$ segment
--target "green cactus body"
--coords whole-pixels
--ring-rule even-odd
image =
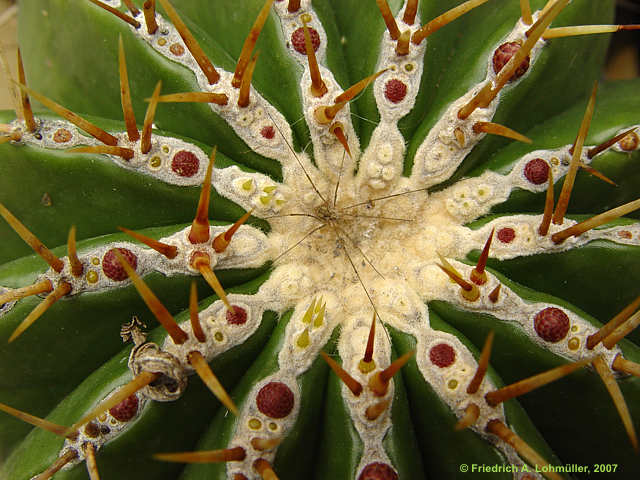
[[[34,130],[12,112],[4,112],[0,164],[0,202],[48,246],[64,245],[70,225],[77,226],[79,265],[64,246],[52,250],[62,262],[48,268],[4,222],[0,226],[0,296],[35,283],[39,294],[0,304],[0,403],[69,427],[133,378],[148,378],[146,385],[65,438],[0,414],[0,478],[10,480],[95,478],[94,456],[102,479],[248,479],[298,478],[378,480],[433,478],[559,478],[614,472],[626,479],[640,472],[640,462],[628,440],[640,413],[637,332],[617,342],[586,346],[602,325],[636,298],[640,273],[640,228],[632,213],[639,185],[638,129],[597,151],[595,146],[638,125],[638,81],[601,85],[589,134],[573,144],[608,42],[605,35],[536,40],[546,27],[611,22],[612,0],[531,1],[531,23],[514,0],[490,0],[421,40],[421,26],[458,4],[456,0],[389,1],[390,13],[384,20],[374,0],[176,1],[174,5],[136,1],[33,0],[20,4],[20,41],[30,95],[44,94],[105,130],[91,135],[65,118],[38,112]],[[117,37],[122,38],[138,129],[153,97],[181,92],[211,92],[206,102],[161,103],[139,139],[121,119]],[[502,386],[571,362],[585,363],[578,371],[516,399],[493,401]],[[158,297],[180,326],[168,334],[142,302],[123,264],[124,259]],[[579,167],[567,214],[541,232],[547,185],[555,180],[556,194]],[[562,232],[593,215],[629,203],[628,216],[564,238]],[[220,450],[226,462],[166,463],[152,457],[153,453]],[[214,156],[208,230],[191,224],[210,160]],[[256,65],[240,51],[260,9],[266,16],[254,51],[260,51]],[[483,343],[491,330],[495,336],[488,374],[472,389]],[[207,378],[201,357],[230,396],[223,406],[194,374]],[[619,414],[596,370],[607,372],[625,399],[629,415]],[[493,136],[495,121],[528,135],[531,145]],[[509,79],[500,74],[510,57],[530,43],[533,48]],[[364,91],[334,110],[349,86],[377,72]],[[117,231],[118,225],[132,229],[164,245],[153,249]],[[325,351],[351,378],[343,384],[320,356]],[[194,278],[201,301],[198,314],[189,311],[189,285]],[[23,324],[38,303],[57,299],[40,319]],[[253,78],[234,74],[238,56],[255,68]],[[230,237],[227,226],[248,210],[252,217]],[[475,265],[487,240],[492,239],[487,270]],[[395,358],[407,363],[392,379],[384,376]],[[185,22],[205,54],[199,55],[179,24]],[[613,187],[583,170],[595,169],[621,185]],[[483,103],[484,95],[504,79],[504,89]],[[213,275],[227,291],[210,296]],[[100,3],[125,13],[129,23],[100,7]],[[320,81],[306,56],[314,48]],[[95,147],[92,152],[68,152],[76,147]],[[150,326],[146,334],[131,316]]]

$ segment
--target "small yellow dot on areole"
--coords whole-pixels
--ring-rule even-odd
[[[264,192],[269,193],[271,193],[278,187],[274,185],[275,186],[265,186],[263,189]]]
[[[253,186],[253,180],[251,179],[248,180],[242,183],[242,188],[247,191],[248,191],[252,190]]]
[[[278,425],[274,422],[270,422],[269,425],[269,429],[274,430],[274,431],[278,429]]]
[[[249,420],[248,425],[250,429],[256,430],[260,429],[262,427],[262,423],[259,419],[253,418]]]
[[[450,380],[449,380],[447,384],[449,389],[453,389],[457,388],[458,384],[458,381],[454,379]]]
[[[161,46],[162,46],[166,45],[167,41],[165,38],[161,38],[158,40],[158,44]]]
[[[576,325],[574,325],[571,327],[571,331],[573,332],[577,332],[579,329],[580,328]]]
[[[169,147],[165,145],[165,146],[162,147],[162,151],[165,153],[169,153],[170,149]]]
[[[162,163],[162,159],[158,156],[156,155],[152,157],[151,157],[149,161],[150,166],[154,168],[156,168],[160,167]]]
[[[301,15],[301,20],[303,23],[307,23],[311,22],[313,18],[312,17],[309,13],[305,13]]]
[[[99,265],[100,263],[100,259],[96,257],[94,257],[91,259],[91,263],[94,265]]]
[[[222,341],[224,339],[224,335],[220,332],[216,332],[214,335],[215,340],[220,341]]]
[[[578,338],[574,337],[568,341],[568,348],[571,350],[576,350],[578,349],[580,345],[580,341]]]
[[[87,272],[86,277],[87,282],[91,283],[95,283],[97,282],[99,277],[97,272],[93,270],[91,270]]]
[[[404,67],[407,72],[411,72],[414,68],[414,65],[410,63],[409,63],[404,66],[406,67]]]

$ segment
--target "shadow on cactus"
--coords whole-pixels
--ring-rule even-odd
[[[635,425],[640,417],[639,311],[640,235],[637,214],[640,85],[637,81],[596,85],[610,33],[626,27],[603,25],[612,20],[612,1],[416,0],[238,0],[234,2],[38,0],[20,3],[20,69],[15,84],[16,109],[1,116],[0,159],[0,379],[0,476],[4,479],[280,479],[298,478],[378,480],[433,478],[560,478],[607,474],[629,478],[640,471]],[[46,108],[32,113],[31,100]]]

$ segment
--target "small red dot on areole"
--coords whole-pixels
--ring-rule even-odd
[[[109,408],[109,413],[117,420],[121,422],[127,422],[134,418],[138,410],[138,406],[139,402],[137,397],[135,394],[128,397],[110,409]]]
[[[385,463],[378,462],[374,462],[367,465],[362,471],[357,480],[398,480],[398,474],[392,467]]]
[[[492,60],[494,72],[498,74],[502,69],[521,47],[519,43],[515,42],[508,42],[501,45],[496,49]],[[521,63],[509,80],[510,81],[516,80],[525,74],[529,67],[530,62],[530,58],[528,55]]]
[[[291,43],[293,47],[297,52],[301,54],[306,55],[306,48],[304,32],[304,28],[301,27],[294,31],[291,36]],[[308,27],[309,32],[313,49],[317,51],[320,45],[320,37],[318,32],[312,27]]]
[[[450,345],[444,343],[440,343],[431,348],[429,352],[429,357],[431,362],[435,365],[441,368],[444,368],[452,365],[455,361],[456,356],[455,351]]]
[[[388,81],[385,85],[385,96],[390,102],[394,103],[398,103],[402,101],[405,97],[407,92],[407,85],[403,82],[395,78]]]
[[[260,130],[260,134],[265,138],[270,140],[274,138],[275,134],[275,130],[273,126],[269,125],[264,127]]]
[[[112,280],[117,281],[121,281],[125,280],[129,277],[115,254],[115,249],[113,248],[106,252],[102,260],[102,269],[105,275]],[[137,258],[135,254],[126,248],[117,248],[117,250],[135,271],[137,267]]]
[[[503,243],[511,243],[515,238],[515,231],[514,229],[509,227],[505,227],[505,228],[500,229],[497,234],[497,238]]]
[[[170,50],[174,55],[179,56],[183,55],[185,51],[184,47],[180,44],[175,43],[170,46]]]
[[[226,315],[226,319],[229,324],[237,325],[241,325],[246,323],[247,319],[247,311],[243,308],[236,305],[232,305],[233,311],[227,310]]]
[[[54,142],[59,143],[65,143],[72,139],[72,133],[68,130],[63,128],[59,128],[54,134],[53,138]]]
[[[529,161],[525,166],[524,171],[524,175],[527,180],[535,185],[539,185],[544,183],[548,181],[550,167],[546,161],[540,158],[536,158]]]
[[[537,313],[534,319],[534,327],[538,335],[544,340],[554,343],[559,341],[566,337],[569,331],[570,325],[570,321],[566,313],[560,309],[555,307],[547,307]]]
[[[269,417],[278,419],[286,417],[292,411],[294,403],[294,397],[293,393],[287,385],[281,382],[270,382],[261,388],[256,397],[256,402],[258,410]]]
[[[174,155],[171,164],[171,168],[173,172],[182,177],[191,177],[197,173],[199,168],[199,159],[194,153],[185,150],[181,150]]]

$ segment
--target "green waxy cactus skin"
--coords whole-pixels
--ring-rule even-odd
[[[627,307],[633,329],[640,277],[640,228],[636,206],[640,182],[640,82],[605,83],[588,99],[602,68],[607,34],[551,39],[555,27],[611,23],[612,0],[530,0],[531,22],[516,0],[471,1],[472,9],[441,28],[430,21],[458,4],[459,0],[235,0],[136,1],[32,0],[20,2],[20,43],[27,81],[15,91],[50,98],[108,132],[94,134],[39,106],[31,130],[20,106],[0,117],[0,213],[10,221],[0,223],[0,296],[34,284],[38,294],[0,304],[0,409],[11,407],[69,427],[134,378],[152,376],[143,387],[65,437],[0,413],[0,479],[98,479],[91,466],[92,452],[101,478],[186,480],[296,478],[379,480],[435,478],[583,478],[596,474],[632,478],[640,472],[640,460],[633,447],[640,411],[640,334],[634,330],[618,341],[617,330],[591,346],[601,326]],[[501,399],[503,386],[573,362],[582,362],[574,373],[515,398]],[[63,262],[48,267],[9,226],[12,213]],[[150,313],[121,261],[127,261],[178,323]],[[209,102],[159,102],[152,120],[144,118],[157,84],[159,95],[206,91]],[[576,174],[568,208],[544,230],[548,183],[558,205],[564,202],[563,183]],[[124,122],[120,96],[123,65],[127,71],[134,115],[141,141]],[[157,454],[216,450],[227,461],[179,463]],[[621,218],[608,217],[587,232],[566,229],[620,205],[630,205]],[[380,71],[338,111],[343,90]],[[29,328],[23,322],[40,303],[61,296]],[[192,224],[200,197],[208,207],[209,228]],[[162,243],[154,248],[117,231],[120,225]],[[494,134],[501,124],[526,136],[521,143]],[[210,159],[214,159],[210,198],[200,195]],[[76,226],[78,266],[66,244],[70,226]],[[587,135],[578,135],[588,105],[596,104]],[[227,228],[248,210],[252,216],[231,235]],[[505,62],[532,44],[523,65]],[[190,285],[194,279],[200,304],[190,311]],[[481,364],[489,370],[475,389],[470,386]],[[483,347],[491,331],[493,342],[488,368]],[[212,296],[212,275],[225,287]],[[195,50],[184,29],[192,33],[203,54]],[[100,6],[124,12],[125,21]],[[202,356],[217,380],[196,360]],[[308,49],[315,50],[317,75]],[[421,40],[422,25],[433,32]],[[603,142],[632,129],[609,145]],[[322,351],[337,363],[327,366]]]

